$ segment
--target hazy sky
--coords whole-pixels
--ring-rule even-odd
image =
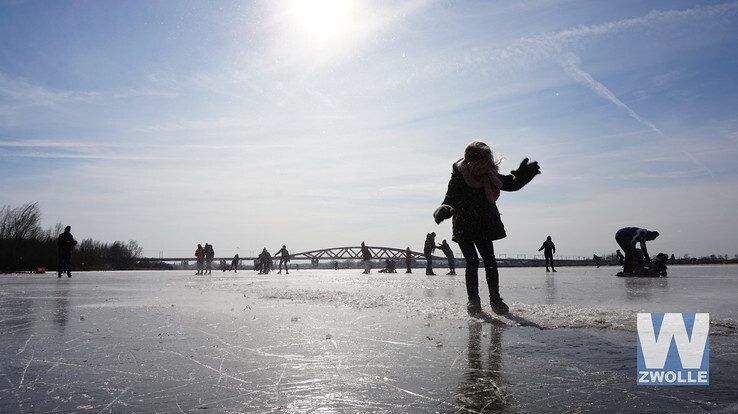
[[[509,237],[495,244],[498,253],[533,255],[549,233],[563,256],[614,252],[614,231],[629,224],[661,231],[651,250],[678,254],[738,254],[738,80],[738,2],[636,1],[392,2],[368,1],[260,2],[40,1],[0,0],[0,205],[40,201],[45,227],[58,221],[72,225],[76,238],[139,240],[148,255],[191,255],[197,242],[211,242],[219,256],[287,245],[292,251],[366,243],[420,249],[427,231],[450,239],[451,222],[437,226],[430,215],[443,198],[452,165],[472,138],[487,141],[504,160],[503,171],[513,170],[525,155],[540,162],[543,174],[518,193],[502,193],[499,204]]]

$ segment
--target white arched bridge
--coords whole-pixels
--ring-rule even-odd
[[[290,260],[328,260],[332,261],[341,260],[362,260],[361,246],[353,246],[351,247],[338,247],[306,251],[290,254]],[[404,261],[406,256],[406,249],[377,246],[367,246],[371,253],[373,260],[379,259],[400,260]],[[173,262],[192,261],[196,260],[194,256],[190,257],[147,257],[139,258],[138,261],[163,262]],[[411,251],[412,260],[420,259],[425,260],[425,256],[422,252]],[[214,261],[226,260],[229,261],[234,257],[214,257]],[[243,261],[251,261],[258,258],[254,257],[239,257]],[[433,255],[433,260],[446,260],[445,257]],[[271,252],[274,260],[278,260],[280,257]]]

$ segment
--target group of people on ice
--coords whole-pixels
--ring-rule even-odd
[[[197,275],[206,275],[212,273],[212,264],[215,255],[214,250],[212,245],[206,242],[204,247],[199,243],[195,252],[196,261],[197,265]]]
[[[272,270],[273,264],[273,256],[264,248],[255,261],[254,267],[258,272],[260,274],[268,274]],[[285,274],[289,274],[288,266],[290,261],[290,254],[285,245],[283,245],[277,252],[276,254],[279,258],[278,274],[281,274],[284,266]]]

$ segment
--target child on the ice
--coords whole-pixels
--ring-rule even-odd
[[[471,314],[482,312],[478,288],[478,273],[479,261],[478,250],[484,262],[487,282],[489,287],[491,309],[498,314],[508,313],[509,308],[503,301],[499,293],[499,277],[497,263],[494,254],[493,241],[507,237],[496,203],[501,191],[516,191],[526,185],[541,171],[537,162],[529,163],[526,157],[517,170],[511,171],[511,175],[503,175],[499,173],[499,162],[495,160],[489,145],[479,141],[473,141],[466,147],[463,158],[453,164],[451,177],[443,204],[434,213],[436,224],[453,216],[453,235],[452,240],[458,243],[466,262],[466,283],[468,298],[467,310]]]

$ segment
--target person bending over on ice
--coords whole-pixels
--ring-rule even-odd
[[[279,268],[278,274],[282,274],[282,269],[283,263],[285,270],[286,274],[289,274],[288,268],[288,264],[290,260],[290,256],[288,250],[287,250],[285,245],[283,245],[281,249],[275,254],[280,255]]]
[[[623,250],[625,256],[624,258],[623,271],[625,274],[634,272],[634,265],[636,249],[636,244],[640,243],[641,250],[646,263],[651,262],[646,247],[646,241],[651,241],[655,239],[659,236],[659,232],[636,227],[626,227],[617,231],[615,238],[617,243]]]
[[[474,141],[466,147],[463,158],[453,164],[451,177],[443,204],[434,213],[436,224],[453,216],[453,235],[452,240],[458,243],[466,262],[466,283],[468,298],[467,310],[471,314],[481,313],[481,304],[478,287],[478,273],[479,261],[477,249],[483,258],[489,291],[491,308],[497,314],[505,314],[510,310],[499,295],[499,275],[492,242],[507,237],[496,203],[501,191],[515,191],[520,189],[541,172],[537,162],[529,163],[527,157],[522,161],[518,169],[511,172],[511,176],[499,174],[499,162],[495,161],[489,146],[481,141]]]
[[[549,272],[549,261],[551,266],[551,271],[556,272],[554,267],[553,254],[556,252],[555,245],[552,241],[551,236],[547,236],[547,238],[539,249],[539,253],[542,249],[544,252],[545,264],[546,268],[546,272]]]
[[[441,244],[438,246],[442,251],[446,257],[448,262],[449,271],[446,275],[456,275],[455,268],[455,260],[453,252],[448,244],[446,240],[443,240]]]

